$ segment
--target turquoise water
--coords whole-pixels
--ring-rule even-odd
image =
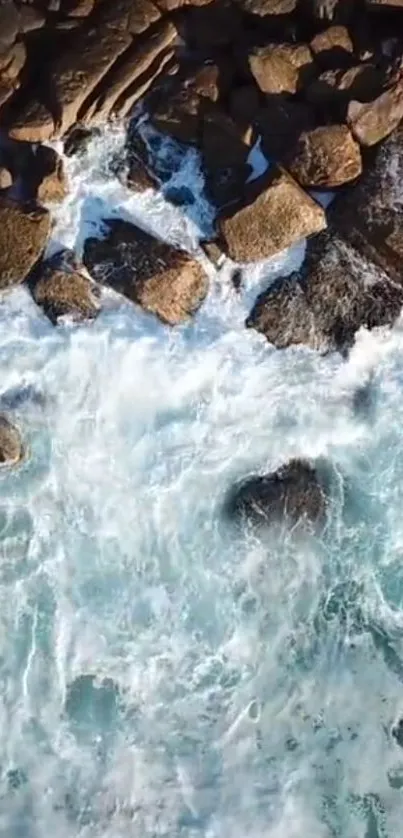
[[[164,838],[399,838],[403,814],[403,751],[391,731],[403,712],[403,437],[403,324],[359,337],[348,361],[300,349],[278,352],[242,323],[255,296],[281,270],[299,263],[303,247],[249,273],[240,296],[233,291],[229,270],[212,277],[210,297],[192,324],[172,330],[107,293],[101,318],[89,325],[52,327],[22,288],[0,302],[2,399],[22,429],[31,454],[18,472],[0,472],[0,835],[14,838],[160,836]],[[235,531],[222,519],[222,504],[230,484],[251,472],[274,469],[292,455],[322,459],[333,477],[330,522],[319,540],[285,530],[270,535]],[[168,238],[195,248],[199,229],[211,224],[208,205],[197,202],[199,215],[185,218],[158,196],[129,196],[107,170],[105,161],[122,140],[117,131],[98,142],[83,162],[70,162],[71,195],[57,214],[53,240],[80,247],[85,231],[95,229],[106,209],[139,220]],[[200,186],[196,160],[190,155],[177,180]]]

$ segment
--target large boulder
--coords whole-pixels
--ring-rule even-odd
[[[252,327],[264,334],[268,341],[278,348],[285,348],[291,345],[302,344],[323,351],[336,350],[345,351],[353,344],[357,330],[361,327],[372,328],[393,324],[400,314],[403,304],[403,287],[392,282],[387,275],[365,259],[332,231],[324,233],[309,243],[304,264],[300,270],[284,280],[280,279],[258,298],[246,322],[247,327]]]
[[[108,285],[148,311],[154,313],[164,322],[170,325],[176,325],[193,315],[205,298],[208,288],[208,281],[201,265],[188,254],[158,240],[134,225],[120,220],[105,220],[106,236],[102,239],[88,238],[84,247],[84,263],[96,279]]]
[[[332,225],[337,231],[364,259],[371,262],[388,275],[393,282],[399,285],[403,285],[403,221],[401,207],[400,186],[403,176],[403,124],[377,151],[375,158],[367,167],[357,185],[346,194],[336,199],[330,208],[329,215]]]
[[[287,519],[293,524],[304,522],[315,524],[323,523],[325,519],[327,501],[325,492],[316,470],[311,464],[303,460],[294,459],[290,461],[274,472],[266,475],[253,475],[234,488],[227,499],[226,510],[229,515],[237,520],[263,525],[269,525]]]
[[[12,466],[20,462],[24,454],[22,441],[20,433],[17,427],[13,425],[5,415],[1,414],[0,417],[0,466]]]
[[[354,180],[362,173],[362,162],[359,144],[355,140],[346,125],[326,125],[307,132],[302,133],[295,148],[287,160],[287,167],[296,180],[304,187],[316,187],[332,189]]]
[[[225,254],[236,262],[253,262],[269,258],[307,236],[320,232],[326,227],[326,218],[323,208],[304,192],[291,176],[277,166],[272,166],[268,173],[247,185],[243,203],[230,205],[219,217],[218,226]]]
[[[302,132],[311,130],[316,126],[317,122],[313,108],[306,103],[284,97],[267,97],[265,106],[261,108],[258,114],[257,123],[260,131],[262,150],[268,158],[280,161],[294,148],[297,141]]]
[[[312,53],[306,44],[269,44],[263,47],[255,48],[249,56],[249,64],[250,70],[255,79],[260,90],[268,94],[294,94],[301,89],[314,74]]]
[[[403,118],[403,75],[400,75],[388,89],[371,102],[361,102],[354,100],[350,102],[347,114],[347,122],[353,134],[360,144],[367,147],[375,145],[392,133],[399,124]]]
[[[24,205],[5,196],[0,198],[0,291],[24,281],[44,251],[50,231],[50,214],[42,208],[32,204]]]
[[[100,310],[100,289],[79,265],[70,265],[67,259],[63,259],[61,254],[58,257],[42,264],[32,285],[32,294],[35,301],[43,310],[52,323],[56,325],[59,318],[67,316],[75,321],[92,320],[97,316]]]
[[[371,102],[381,95],[386,83],[385,73],[374,64],[355,64],[347,69],[326,70],[306,88],[305,94],[307,101],[328,111],[338,117],[344,120],[349,102],[353,100],[357,100],[362,103]]]

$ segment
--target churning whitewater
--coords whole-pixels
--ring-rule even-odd
[[[30,453],[20,470],[0,473],[1,580],[0,717],[1,752],[0,835],[9,838],[155,838],[398,838],[403,820],[403,751],[392,732],[403,711],[403,327],[360,333],[348,360],[299,348],[278,352],[243,322],[256,295],[277,275],[300,264],[303,247],[245,273],[245,287],[236,293],[226,267],[211,278],[210,296],[192,323],[172,330],[107,291],[101,316],[92,324],[53,327],[21,288],[0,302],[2,400],[23,428]],[[124,133],[113,129],[93,141],[86,155],[67,161],[71,192],[56,213],[51,248],[74,247],[80,256],[84,238],[98,230],[102,218],[113,215],[133,220],[166,239],[196,253],[200,232],[208,233],[214,217],[204,197],[196,153],[188,152],[170,183],[191,188],[198,200],[184,214],[159,195],[128,193],[108,166],[121,151]],[[321,538],[297,539],[288,528],[269,536],[234,529],[223,519],[222,506],[230,485],[251,473],[270,471],[292,457],[324,459],[332,471],[332,503],[328,525]],[[172,144],[165,143],[159,155],[173,154]]]

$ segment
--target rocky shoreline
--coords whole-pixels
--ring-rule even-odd
[[[129,116],[140,101],[154,130],[198,150],[202,162],[206,194],[216,211],[215,239],[199,243],[215,264],[225,257],[238,264],[237,283],[242,282],[242,266],[268,259],[306,237],[309,241],[302,269],[270,286],[256,301],[245,325],[259,331],[278,349],[300,343],[320,351],[348,351],[358,329],[394,324],[403,307],[403,222],[399,190],[403,159],[403,0],[196,0],[1,0],[0,5],[0,292],[26,282],[34,299],[55,326],[62,315],[85,320],[96,318],[100,308],[100,286],[105,283],[172,327],[194,315],[208,293],[208,278],[198,258],[161,242],[129,222],[105,219],[104,238],[86,240],[81,260],[65,252],[50,260],[43,258],[52,229],[51,205],[63,200],[68,191],[62,157],[53,149],[54,140],[62,141],[65,156],[85,153],[86,142],[109,120],[127,121],[127,164],[118,174],[132,190],[159,189],[160,183],[153,156]],[[17,462],[15,431],[4,416],[0,445],[0,460],[5,463]],[[251,166],[251,150],[258,146],[268,162],[265,172],[256,177]],[[322,198],[331,192],[336,196],[326,212]]]

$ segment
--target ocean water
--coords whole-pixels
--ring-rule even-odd
[[[212,277],[209,297],[193,322],[172,330],[106,291],[102,315],[92,324],[51,326],[23,288],[0,300],[1,403],[21,426],[30,453],[20,470],[0,474],[0,838],[246,838],[400,838],[403,820],[403,750],[393,732],[403,710],[403,327],[360,333],[348,360],[296,348],[279,352],[243,323],[256,295],[279,274],[300,264],[303,245],[270,262],[245,271],[242,292],[234,292],[228,265]],[[202,180],[196,155],[190,152],[183,158],[167,142],[159,148],[159,160],[179,158],[170,185],[191,187],[197,201],[183,213],[159,195],[128,193],[110,170],[110,160],[121,152],[123,133],[118,127],[97,139],[82,159],[67,161],[71,192],[55,215],[51,251],[63,244],[81,250],[84,239],[110,214],[134,220],[198,255],[198,238],[212,227],[213,215],[202,194]],[[300,537],[285,527],[273,534],[235,530],[223,518],[222,507],[228,487],[247,474],[272,470],[294,455],[324,461],[332,479],[330,520],[321,537]]]

